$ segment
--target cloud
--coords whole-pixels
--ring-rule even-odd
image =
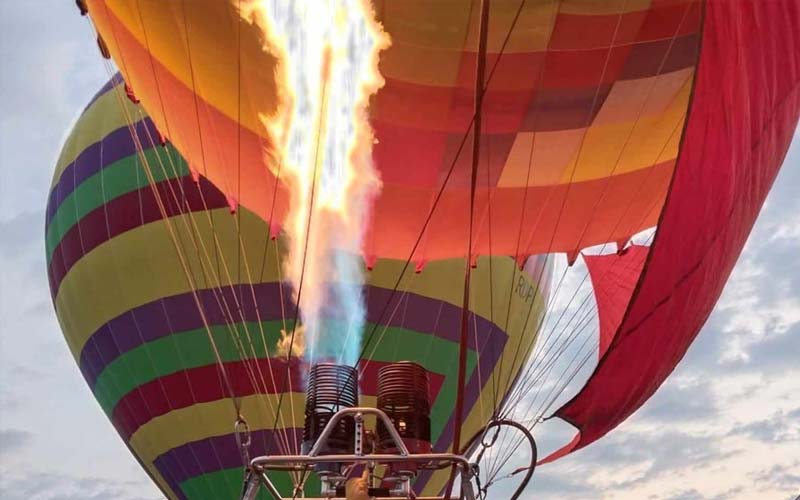
[[[659,390],[658,397],[655,397],[639,411],[640,418],[649,419],[655,422],[666,423],[693,421],[699,421],[715,417],[718,413],[717,403],[711,382],[706,379],[691,379],[685,382],[676,381],[676,383],[666,385]]]
[[[554,496],[562,498],[599,498],[602,493],[599,489],[586,482],[582,476],[574,476],[566,475],[548,475],[534,476],[530,491],[535,493],[538,498],[551,498]]]
[[[3,111],[0,115],[0,163],[4,166],[0,171],[0,219],[4,219],[32,206],[41,206],[44,202],[43,194],[49,184],[52,169],[64,135],[79,109],[106,78],[103,65],[92,42],[92,30],[78,14],[73,2],[45,8],[38,2],[0,2],[0,55],[4,69],[0,74],[0,101]]]
[[[10,218],[5,220],[0,220],[0,234],[3,238],[3,243],[0,247],[0,255],[4,258],[19,257],[22,250],[45,251],[40,248],[41,244],[41,235],[44,234],[44,210],[21,212]]]
[[[768,469],[764,469],[748,475],[753,481],[762,482],[768,482],[772,484],[776,484],[786,489],[790,494],[792,491],[800,493],[800,459],[791,464],[775,465]]]
[[[0,432],[0,455],[11,454],[23,448],[30,443],[33,437],[31,433],[23,430],[13,429],[2,429]]]
[[[0,71],[0,217],[0,407],[0,422],[7,428],[11,422],[25,422],[25,430],[6,428],[0,436],[1,457],[0,496],[4,499],[123,499],[161,498],[158,492],[121,442],[87,388],[62,337],[52,309],[44,262],[44,211],[54,165],[63,140],[76,116],[108,77],[98,53],[90,25],[79,14],[73,2],[4,2],[0,2],[0,53],[5,71]],[[47,455],[71,458],[43,463]]]
[[[141,489],[141,485],[135,481],[127,480],[118,481],[94,477],[71,477],[64,475],[38,471],[15,475],[4,474],[0,481],[0,490],[5,500],[28,500],[34,498],[44,500],[155,500],[161,496],[144,496],[135,491]]]
[[[720,362],[720,367],[728,371],[740,371],[747,370],[762,373],[783,373],[787,370],[798,370],[798,353],[800,353],[800,323],[795,323],[786,332],[766,334],[760,341],[751,342],[742,356],[732,360],[724,360]]]
[[[689,490],[683,490],[673,495],[668,496],[670,500],[702,500],[705,498],[699,491],[695,489]]]
[[[738,425],[729,432],[728,436],[743,435],[756,440],[768,443],[773,442],[800,441],[800,407],[791,411],[780,411],[773,413],[771,417]]]

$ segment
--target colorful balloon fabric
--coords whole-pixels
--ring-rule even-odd
[[[302,434],[304,368],[298,357],[291,357],[288,379],[286,357],[276,354],[282,330],[290,331],[295,313],[288,284],[281,285],[282,238],[271,239],[267,222],[245,208],[232,215],[224,194],[205,179],[193,180],[185,160],[169,145],[161,146],[151,120],[126,97],[119,77],[104,87],[84,111],[67,140],[57,164],[47,211],[46,240],[48,271],[54,304],[65,338],[97,400],[136,458],[169,498],[235,498],[240,494],[243,460],[233,432],[237,413],[208,337],[213,338],[240,411],[252,431],[251,455],[298,452]],[[418,274],[411,266],[394,296],[390,293],[405,261],[380,259],[366,275],[367,329],[376,328],[360,362],[362,403],[374,407],[377,369],[391,361],[414,360],[430,371],[433,443],[437,450],[447,450],[453,438],[453,417],[464,259],[433,260]],[[521,271],[512,257],[482,257],[475,263],[473,292],[463,435],[469,436],[486,423],[520,370],[535,340],[533,333],[543,314],[550,271],[544,259],[531,258]],[[420,479],[417,488],[426,491],[439,490],[448,477],[446,473]],[[133,117],[136,136],[146,142],[139,151],[125,117]],[[285,494],[292,490],[288,475],[275,475]],[[308,491],[319,487],[311,480]]]
[[[700,0],[528,1],[496,0],[490,2],[487,55],[487,76],[475,212],[474,253],[524,256],[553,252],[572,252],[600,243],[624,239],[656,223],[673,173],[698,59],[702,8]],[[88,0],[90,16],[124,76],[157,125],[196,170],[226,194],[266,220],[282,225],[289,201],[283,181],[276,178],[278,167],[263,158],[273,145],[259,116],[272,114],[276,108],[275,57],[263,52],[259,29],[239,18],[236,1],[171,3],[154,0]],[[370,103],[370,121],[377,137],[373,157],[383,185],[365,234],[363,253],[367,258],[408,258],[446,175],[452,171],[420,246],[412,255],[415,262],[463,255],[469,216],[471,156],[463,144],[473,112],[479,2],[463,0],[375,0],[375,15],[393,42],[380,56],[380,72],[387,82]]]

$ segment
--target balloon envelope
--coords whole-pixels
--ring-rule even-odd
[[[583,2],[494,0],[490,4],[487,56],[487,77],[474,223],[476,233],[472,253],[521,256],[579,250],[593,245],[623,239],[656,224],[672,175],[689,102],[698,52],[702,5],[696,0]],[[259,117],[274,114],[279,102],[275,79],[276,57],[264,51],[261,30],[238,16],[235,1],[171,3],[149,0],[88,0],[90,15],[124,76],[162,131],[196,170],[229,196],[274,225],[283,225],[289,201],[283,180],[277,175],[273,141]],[[393,41],[380,57],[380,72],[387,84],[374,96],[368,111],[376,137],[373,158],[384,187],[375,202],[362,250],[365,257],[412,258],[416,262],[463,255],[469,219],[471,157],[468,140],[474,99],[479,3],[465,0],[374,0],[375,16]],[[414,245],[425,226],[425,237],[418,249]],[[424,225],[435,203],[430,222]]]
[[[127,101],[119,79],[103,88],[84,111],[67,140],[57,164],[47,209],[46,250],[52,296],[64,336],[91,390],[129,448],[164,493],[171,498],[234,498],[240,493],[243,461],[233,433],[237,415],[229,386],[252,432],[251,456],[267,453],[297,453],[302,435],[305,369],[302,359],[276,353],[282,330],[290,332],[295,314],[291,291],[281,276],[282,238],[271,239],[267,222],[246,208],[231,214],[225,195],[204,178],[194,181],[185,160],[170,146],[160,146],[152,123],[139,107]],[[415,360],[430,372],[434,449],[447,450],[453,438],[453,418],[464,266],[463,258],[432,261],[418,274],[412,266],[391,294],[405,261],[380,258],[366,275],[367,332],[361,364],[361,404],[374,407],[377,369],[396,360]],[[469,436],[486,423],[512,384],[531,349],[547,295],[549,268],[545,259],[531,258],[522,271],[511,257],[481,257],[473,271],[465,414],[462,436]],[[446,473],[420,480],[417,488],[436,492],[448,477]],[[288,475],[274,476],[284,493],[291,490]],[[132,127],[144,147],[137,148],[125,116],[133,118]],[[212,337],[223,366],[218,363],[211,342]]]

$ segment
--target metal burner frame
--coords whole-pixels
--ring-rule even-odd
[[[467,500],[476,500],[472,482],[478,471],[478,465],[469,461],[465,456],[451,453],[409,453],[408,449],[386,413],[376,408],[354,407],[339,410],[330,420],[307,455],[267,455],[254,458],[250,461],[248,474],[245,482],[242,500],[255,500],[262,486],[276,500],[286,500],[279,492],[268,476],[269,471],[288,471],[307,472],[313,469],[315,465],[335,463],[350,465],[365,465],[369,472],[369,484],[373,483],[375,467],[380,464],[399,463],[414,463],[417,470],[437,470],[454,467],[459,471],[462,499]],[[364,415],[373,415],[382,421],[398,451],[393,454],[368,454],[363,451]],[[337,425],[342,419],[351,416],[356,422],[353,454],[320,454]],[[396,468],[397,472],[391,477],[384,477],[381,481],[394,483],[394,487],[389,490],[388,495],[370,497],[377,500],[400,498],[422,500],[456,500],[440,496],[426,497],[416,496],[411,487],[411,481],[416,474],[415,470]],[[343,498],[338,495],[348,478],[342,475],[326,471],[318,471],[322,485],[320,497],[303,497],[312,500]]]

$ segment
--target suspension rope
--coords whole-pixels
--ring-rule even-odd
[[[103,211],[105,216],[104,219],[107,233],[111,234],[109,223],[109,218],[105,188],[105,172],[103,168],[99,170]],[[140,339],[144,338],[138,321],[135,312],[131,312],[131,316],[134,328]],[[126,398],[122,398],[119,402],[129,413],[134,410],[130,403]],[[112,334],[111,337],[113,343],[116,347],[118,352],[122,352],[114,334],[114,329],[109,323],[108,327]],[[115,377],[110,377],[109,380],[120,393],[124,392],[124,387],[120,385]],[[155,362],[149,349],[145,349],[144,351],[151,366],[155,371]],[[117,266],[113,266],[113,274],[117,281],[121,284],[122,280]],[[158,384],[159,388],[166,399],[166,390],[162,382],[159,379]],[[148,401],[143,401],[146,411],[151,414],[151,408]],[[81,246],[84,247],[84,243],[81,232],[79,230],[78,235],[81,242]],[[153,445],[153,437],[145,436],[146,441]],[[113,74],[108,64],[104,61],[106,69],[109,74]],[[138,196],[140,216],[141,214],[141,195]],[[196,455],[192,452],[192,457],[198,464],[199,462]],[[104,359],[103,361],[106,365],[112,361],[111,359]],[[135,169],[138,185],[139,168]],[[112,254],[112,258],[115,262],[117,260]],[[185,471],[183,464],[181,464],[181,469]],[[170,471],[169,477],[174,479]],[[170,407],[172,407],[171,403],[167,400]],[[114,80],[112,75],[111,80]],[[89,22],[90,27],[93,28]]]
[[[674,135],[680,129],[680,125],[681,121],[678,122],[662,148],[661,149],[654,160],[654,164],[658,162],[658,160],[661,156]],[[654,202],[651,206],[651,209],[647,211],[643,214],[639,224],[640,227],[657,203]],[[622,217],[617,221],[617,223],[613,229],[612,228],[611,235],[615,232],[621,221]],[[623,215],[627,214],[631,207],[634,200],[630,200],[632,201],[627,205],[625,213]],[[565,311],[562,311],[561,315],[556,323],[556,327],[560,323]],[[607,243],[603,245],[600,251],[601,253],[606,248]],[[652,170],[648,172],[648,178],[653,174]],[[588,273],[583,277],[582,284],[588,275]],[[572,298],[569,302],[571,303]],[[591,295],[591,292],[588,294]],[[576,289],[576,293],[578,292]],[[544,353],[547,354],[547,352]]]
[[[535,384],[542,380],[546,382],[555,365],[555,361],[561,358],[568,348],[574,341],[580,337],[580,333],[584,331],[588,323],[587,318],[591,320],[591,308],[587,308],[586,304],[590,295],[587,295],[569,317],[566,313],[577,295],[579,290],[576,290],[575,294],[571,297],[567,307],[562,311],[551,330],[547,327],[552,323],[552,319],[549,313],[549,308],[545,308],[545,313],[541,316],[541,320],[536,328],[534,328],[535,335],[530,336],[530,339],[522,339],[526,335],[521,335],[519,340],[518,347],[522,346],[523,341],[530,340],[531,346],[525,349],[516,349],[514,357],[512,361],[511,370],[505,384],[505,389],[508,390],[512,382],[512,378],[518,382],[511,392],[511,397],[506,400],[505,410],[510,412],[508,402],[515,399],[518,395],[521,398],[527,394],[521,389],[529,384]],[[441,189],[435,198],[432,206],[418,238],[407,261],[403,268],[390,296],[381,313],[381,320],[387,311],[396,292],[405,274],[409,264],[414,255],[431,219],[440,197],[458,158],[470,131],[474,130],[473,145],[473,174],[470,204],[469,239],[470,243],[468,246],[468,250],[466,262],[467,271],[465,273],[465,282],[464,305],[462,308],[462,338],[466,330],[466,326],[464,326],[467,322],[464,318],[469,316],[469,302],[471,298],[469,291],[470,258],[472,251],[472,227],[474,220],[474,201],[476,166],[476,154],[475,150],[476,144],[480,139],[480,114],[478,110],[474,116],[458,150],[453,163],[442,185]],[[523,364],[528,357],[527,353],[533,348],[533,353],[530,359],[532,361],[522,373],[523,377],[520,378],[512,377],[516,365],[518,356],[523,356],[519,363]],[[545,331],[556,331],[564,318],[568,319],[552,342],[550,337],[546,337],[543,342],[536,342],[543,324],[545,327]],[[562,378],[568,371],[565,371],[562,375],[552,387],[545,397],[543,403],[550,401],[545,411],[551,406],[557,397],[561,390],[551,399],[553,393],[555,388],[559,387],[558,383],[560,383]],[[299,306],[299,293],[302,289],[302,273],[301,271],[300,289],[298,292],[298,298],[294,324],[293,323],[290,345],[293,345],[295,329],[297,325]],[[632,135],[635,128],[635,125],[630,131],[623,147],[620,151],[617,158],[611,176],[615,172],[623,154],[626,146]],[[379,320],[378,324],[374,325],[362,349],[362,356],[366,351],[371,342],[380,322]],[[591,351],[579,364],[578,368],[573,372],[565,386],[565,388],[577,373],[590,358]],[[370,354],[370,358],[374,354],[377,347],[381,342],[388,327],[384,327]],[[535,306],[536,302],[535,297],[525,321],[525,325],[522,330],[522,334],[527,330],[528,320],[532,312],[537,309]],[[237,239],[242,249],[242,253],[244,250],[241,235],[241,228],[239,224],[239,215],[237,212]],[[606,190],[604,186],[601,196],[595,203],[594,207],[595,211],[606,195]],[[405,296],[405,291],[393,309],[391,317],[396,313]],[[555,297],[558,297],[561,285],[564,281],[564,274],[562,277],[556,290],[556,294],[552,300],[546,301],[555,303]],[[558,227],[563,209],[566,202],[566,195],[562,201],[561,208],[556,223],[556,227]],[[505,393],[506,391],[498,393],[493,381],[493,389],[495,397],[495,404],[498,405],[499,394]],[[492,263],[490,257],[489,267],[490,294],[492,287]],[[590,224],[588,220],[584,225],[579,241],[582,240]],[[488,80],[486,85],[480,92],[476,92],[476,101],[481,97],[488,87]],[[478,347],[477,324],[473,322],[476,347],[479,351]],[[577,168],[578,162],[575,163],[567,190],[571,184]],[[240,261],[237,261],[237,271],[238,281],[241,281],[241,274]],[[306,245],[303,256],[303,269],[305,266],[305,260],[308,241],[308,230],[307,232]],[[264,256],[262,260],[262,276],[264,266],[263,262],[266,258],[268,239],[264,249]],[[491,253],[491,212],[489,218],[489,222],[490,228],[489,233],[490,243],[490,255]],[[278,410],[276,413],[276,419],[280,411],[280,402],[282,402],[283,393],[280,393]],[[569,365],[571,367],[581,351],[579,350],[573,357]],[[462,391],[463,381],[460,373],[458,389]],[[636,121],[637,124],[643,112],[644,105],[640,109]],[[582,139],[578,153],[579,159],[583,148],[584,143]],[[544,387],[540,385],[535,397],[534,402],[538,399],[540,390]],[[287,373],[289,370],[288,362],[291,355],[291,346],[287,358]],[[487,168],[487,186],[490,182],[490,177],[489,168]],[[555,231],[554,229],[549,248],[552,248],[552,244],[555,237]],[[633,203],[631,200],[624,214],[627,214]],[[498,388],[501,382],[502,374],[497,376]],[[519,251],[521,237],[521,230],[517,244],[517,248]],[[509,302],[509,310],[506,315],[506,327],[508,324],[508,316],[510,309],[510,300]],[[496,61],[489,78],[490,80],[495,68],[498,66]],[[282,286],[279,284],[281,296],[281,301],[283,301],[283,295]],[[517,13],[518,17],[525,0],[520,3],[520,8]],[[240,299],[236,305],[241,315]],[[585,276],[578,288],[580,289],[585,282],[586,278]],[[529,176],[531,171],[532,158],[529,161]],[[278,257],[278,244],[276,240],[276,260]],[[569,332],[566,336],[567,340],[561,341],[565,332]],[[513,24],[512,22],[512,27],[507,36],[510,36],[513,26],[516,22],[516,16]],[[273,196],[272,204],[274,210],[276,196]],[[228,314],[231,318],[231,322],[234,321],[230,312],[230,308],[228,308]],[[501,356],[501,364],[506,349],[503,349]],[[221,281],[218,277],[217,279],[221,291],[222,286]],[[310,231],[311,218],[309,215],[308,227]],[[605,183],[606,187],[610,182],[610,175]],[[540,279],[546,266],[542,266],[542,270],[540,273]],[[532,139],[531,150],[531,158],[533,154],[533,141]],[[241,175],[239,171],[239,190],[241,183]],[[616,229],[622,221],[622,216],[617,223]],[[492,316],[494,313],[493,304],[490,308]],[[253,296],[254,304],[256,299],[254,289],[253,290]],[[277,194],[277,185],[278,181],[276,179],[275,194]],[[593,101],[591,109],[594,109],[596,102]],[[280,164],[278,167],[278,178],[280,175]],[[491,195],[489,195],[490,198],[488,211],[490,209],[491,199]],[[543,358],[539,360],[539,356],[541,355],[544,350]],[[588,337],[586,337],[582,346],[586,344]],[[262,341],[265,342],[263,332],[262,328]],[[222,251],[217,242],[217,250]],[[312,204],[313,202],[313,184],[312,186]],[[493,299],[490,295],[490,303],[493,303]],[[539,280],[537,280],[537,292],[539,285]],[[467,344],[462,340],[461,346]],[[461,352],[459,357],[461,369]],[[659,69],[659,74],[663,66],[663,60],[662,65]],[[219,254],[217,254],[218,264],[219,267]],[[218,268],[217,277],[221,274]],[[244,325],[246,331],[246,322],[242,321]],[[605,73],[606,68],[604,65],[603,74]],[[270,226],[272,222],[272,215],[270,218]],[[247,269],[247,262],[245,258],[245,266]],[[224,257],[222,266],[225,267]],[[195,112],[198,113],[197,106],[197,102]],[[528,190],[526,182],[526,196]],[[199,114],[198,115],[198,129],[199,127]],[[673,36],[673,41],[677,35],[677,31],[675,36]],[[520,225],[524,222],[520,219]],[[512,291],[513,289],[513,278],[512,280]],[[259,311],[257,305],[255,310]],[[241,148],[238,153],[241,155]],[[491,157],[488,162],[491,164]],[[526,203],[523,203],[523,210]],[[258,324],[261,325],[260,318]],[[606,65],[609,63],[607,58]],[[567,270],[563,271],[566,275]],[[230,289],[233,291],[232,284]],[[611,51],[609,49],[609,58]],[[198,98],[195,94],[195,100]],[[251,281],[251,290],[252,288],[252,279]],[[596,92],[595,98],[598,97]],[[205,167],[205,158],[204,161],[204,169]],[[653,173],[649,172],[648,176]],[[249,339],[249,332],[247,332],[248,337]],[[184,20],[185,18],[185,10],[184,12]],[[670,43],[670,48],[673,46]],[[669,49],[666,53],[669,54]],[[239,127],[242,127],[239,122]],[[604,243],[603,248],[606,248]],[[367,358],[367,363],[370,361]],[[500,57],[497,58],[499,62]],[[516,274],[516,267],[514,272]],[[223,301],[225,299],[223,294]],[[616,33],[614,39],[616,39]],[[613,39],[612,46],[613,48]],[[202,154],[202,146],[201,151]],[[241,252],[240,257],[241,260]],[[285,324],[285,316],[284,321]],[[494,380],[494,372],[493,377]]]
[[[576,160],[573,165],[566,186],[566,192],[562,198],[559,208],[554,229],[551,234],[547,253],[550,253],[562,218],[564,208],[569,195],[580,160],[582,152],[588,132],[588,126],[594,111],[597,106],[603,81],[611,59],[612,49],[609,48],[598,80],[598,84],[593,96],[591,104],[587,112],[586,121],[586,127],[582,136],[578,151]],[[525,336],[520,334],[520,340],[517,347],[514,351],[514,357],[512,361],[511,369],[504,388],[503,393],[507,392],[512,381],[512,375],[518,359],[522,341]],[[611,41],[611,47],[612,47],[617,37],[622,18],[622,12],[620,12]],[[559,1],[557,11],[560,11],[561,5]],[[548,200],[550,194],[555,190],[551,189],[548,193]]]
[[[213,346],[215,356],[220,366],[225,382],[230,394],[233,395],[232,387],[222,364],[221,357],[218,350],[213,342],[213,338],[207,318],[197,295],[192,276],[188,269],[187,263],[179,244],[164,205],[155,186],[155,181],[146,158],[143,153],[143,148],[133,125],[133,121],[128,113],[121,96],[117,95],[120,100],[120,106],[123,112],[131,130],[131,134],[146,175],[153,191],[155,200],[169,233],[185,275],[190,284],[195,301],[205,328]],[[238,400],[232,396],[234,404],[238,412]],[[124,59],[122,62],[124,67]]]
[[[146,157],[144,154],[144,150],[135,129],[133,119],[127,111],[124,102],[125,97],[122,96],[121,89],[121,85],[117,85],[112,91],[116,97],[121,110],[132,138],[139,162],[142,164],[144,174],[150,174],[149,165]],[[110,63],[106,62],[106,70],[111,80],[114,81],[114,73],[111,68]],[[138,199],[140,211],[140,216],[144,221],[143,217],[141,193],[139,193]],[[167,397],[165,389],[162,382],[159,379],[159,385],[165,398]],[[161,200],[156,200],[163,219],[164,217],[163,205],[158,203]],[[134,315],[134,326],[140,333],[140,329]],[[153,184],[152,179],[147,179],[152,188]],[[199,462],[193,452],[193,457],[198,464]],[[180,247],[176,245],[176,251],[180,252]],[[187,277],[191,282],[191,277],[187,273]],[[94,30],[94,26],[90,23],[90,27]],[[116,36],[115,35],[112,28],[112,36]],[[169,316],[165,317],[169,322]],[[137,168],[137,179],[139,173]],[[194,401],[194,395],[192,392],[192,397]],[[149,407],[146,402],[145,401],[145,406]],[[175,240],[173,238],[173,244],[175,244]],[[186,274],[185,267],[183,272]],[[215,455],[217,451],[214,449]],[[168,226],[169,222],[166,223]],[[171,408],[171,403],[169,403]]]
[[[555,401],[560,393],[565,389],[574,378],[580,370],[590,358],[591,350],[584,358],[579,365],[573,372],[566,383],[556,392],[555,389],[558,385],[553,386],[549,394],[553,394],[553,396],[545,399],[545,404],[549,398],[550,401],[546,406],[544,410],[546,413]],[[625,212],[623,216],[627,214],[630,209],[632,205],[633,200],[632,199],[626,208]],[[622,155],[622,151],[621,151],[614,166],[615,171],[618,165]],[[639,113],[637,117],[636,122],[637,123],[643,112],[644,105],[640,108]],[[657,157],[656,160],[657,162],[666,147],[666,143]],[[651,209],[644,214],[642,222],[649,214],[653,208],[652,206]],[[663,61],[660,69],[659,67],[659,75],[663,67],[663,64],[667,57],[666,54]],[[626,139],[626,144],[630,139],[633,130],[633,128]],[[581,238],[588,227],[588,222],[584,227]],[[674,131],[667,140],[667,144],[668,144],[674,133]],[[615,231],[617,226],[621,223],[622,216],[616,225],[614,231]],[[535,361],[528,366],[530,367],[536,365]],[[606,192],[605,186],[603,192],[603,198]],[[679,129],[680,120],[678,125],[676,125],[676,129]],[[648,96],[652,87],[652,85],[648,91]],[[652,172],[652,171],[648,173],[648,179]],[[599,204],[599,200],[595,205],[595,208]],[[566,329],[570,322],[569,320],[565,329]],[[559,349],[559,353],[563,351],[563,349]],[[684,12],[684,17],[685,19],[686,12]],[[548,374],[551,370],[547,370]],[[568,372],[568,370],[564,372],[564,374]],[[667,54],[670,53],[668,49]],[[606,185],[609,184],[607,180]],[[675,37],[673,36],[673,42]],[[575,356],[578,356],[577,352]],[[655,85],[655,82],[652,84]],[[572,366],[572,363],[569,364]],[[677,30],[676,33],[677,35]],[[646,102],[646,97],[645,100]],[[623,149],[624,151],[624,146]],[[612,174],[613,176],[613,171]],[[612,233],[613,235],[613,230]],[[605,244],[604,247],[605,249]],[[558,357],[560,356],[555,356]]]
[[[217,264],[217,272],[213,273],[213,267],[209,265],[218,291],[212,287],[213,294],[219,306],[225,313],[225,321],[239,355],[239,359],[243,362],[253,388],[262,387],[259,391],[266,395],[270,392],[261,368],[249,328],[241,306],[228,264],[223,252],[212,214],[209,212],[204,193],[198,184],[197,189],[207,217],[212,233]],[[195,115],[198,122],[198,131],[204,168],[206,169],[202,137],[199,119],[199,110],[194,80],[194,73],[190,47],[189,32],[186,16],[185,3],[183,3],[183,19],[186,42],[195,100]],[[234,304],[234,308],[238,314],[244,334],[250,349],[251,360],[234,319],[234,314],[222,289],[220,265],[226,277]],[[268,369],[272,376],[271,361],[265,339],[253,282],[250,277],[247,284],[250,288],[258,321],[258,327],[262,337]],[[237,254],[237,269],[240,276],[241,255],[244,251],[240,228],[240,211],[237,210],[237,215],[234,219],[237,237],[236,243],[239,250]],[[209,259],[203,238],[199,238],[199,231],[196,226],[196,222],[192,216],[193,229],[198,235],[197,240],[202,247],[207,260]],[[263,408],[267,413],[274,411],[268,395],[265,400],[271,408]],[[283,434],[283,445],[288,453],[289,448],[287,438]],[[151,54],[150,54],[154,77],[156,76]],[[159,88],[159,97],[163,110],[163,102]],[[281,428],[275,431],[281,437]],[[242,283],[240,277],[236,283]],[[265,402],[260,399],[262,406]]]
[[[614,165],[611,175],[615,175],[614,174],[620,162],[626,146],[630,140],[635,129],[636,125],[634,124],[638,123],[642,115],[647,99],[655,85],[655,79],[648,89],[648,92],[644,100],[642,105],[639,110],[635,121],[629,132],[625,142],[620,150]],[[607,188],[610,182],[610,176],[605,182],[601,195],[595,203],[594,210],[596,208],[605,196],[607,192]],[[662,59],[658,72],[660,74],[668,56],[670,50],[668,50],[665,55]],[[589,226],[588,220],[584,225],[581,235],[581,239],[582,238]],[[580,159],[580,155],[583,150],[583,140],[578,154]],[[618,221],[612,233],[614,232],[621,222],[622,217]],[[675,36],[677,36],[678,29],[672,39],[671,43],[674,42]],[[632,199],[630,204],[628,204],[628,208],[625,213],[627,212],[632,204]],[[672,136],[671,134],[665,145],[668,144]],[[684,11],[684,19],[688,10]],[[652,174],[652,169],[648,174],[648,176]],[[676,129],[678,128],[676,124]],[[573,174],[574,176],[574,169]],[[612,44],[613,47],[613,41]],[[577,160],[576,163],[577,166]]]
[[[259,386],[255,379],[256,378],[252,372],[252,368],[248,362],[247,356],[244,352],[243,346],[241,340],[234,339],[234,344],[240,352],[240,356],[245,363],[245,366],[253,387]],[[226,304],[224,305],[220,303],[220,299],[217,291],[213,287],[212,290],[216,300],[221,309],[227,310],[227,313],[225,317],[226,324],[228,324],[228,329],[231,330],[230,322],[231,324],[233,321],[233,316]],[[149,138],[155,152],[165,178],[170,177],[166,174],[166,170],[160,156],[158,153],[158,148],[155,148],[155,143],[150,132],[149,128],[144,128]],[[202,238],[199,238],[199,233],[192,213],[190,212],[189,216],[192,220],[193,230],[187,230],[192,237],[196,247],[198,240],[201,244],[203,243]],[[182,204],[178,201],[172,185],[168,183],[167,185],[175,201],[176,206],[181,214],[183,214]],[[168,158],[174,174],[176,178],[181,177],[177,174],[177,170],[173,161],[172,160],[172,156],[167,153]],[[151,54],[151,67],[153,70],[155,80],[157,84],[157,75],[155,72]],[[179,182],[179,186],[185,203],[186,200],[185,194],[183,192],[183,186]],[[157,85],[157,89],[162,107],[162,113],[163,111],[163,101],[161,100],[160,89]],[[165,115],[164,115],[166,127],[169,129],[169,125]],[[219,292],[221,295],[221,282],[217,280],[219,284],[217,287],[219,288]],[[203,194],[198,185],[198,190],[202,199]],[[244,322],[244,318],[242,318],[245,329],[248,325]],[[193,293],[197,288],[192,284]],[[206,210],[208,209],[204,199],[203,199]],[[144,23],[141,18],[141,10],[140,13],[140,22]],[[207,260],[208,258],[207,252],[204,250]],[[223,294],[223,302],[227,303]],[[184,224],[187,225],[187,221],[183,219]],[[204,268],[201,266],[201,270],[205,273]],[[156,197],[160,196],[158,192],[156,192]],[[197,239],[193,238],[196,234],[198,235]],[[149,48],[149,42],[145,39]],[[124,65],[124,60],[121,60],[122,64]],[[217,242],[218,247],[217,250],[219,250],[219,243]],[[140,116],[143,116],[140,109]],[[257,366],[260,370],[260,366],[256,363]],[[212,341],[213,343],[213,337],[210,337]],[[145,30],[145,37],[147,34]],[[179,247],[183,245],[180,243]],[[200,253],[198,249],[198,256]],[[219,257],[218,260],[218,266],[219,264]],[[145,163],[147,162],[145,157]],[[151,186],[152,184],[152,178],[151,180]],[[135,129],[133,131],[135,134]],[[236,334],[237,338],[238,334]],[[262,385],[266,385],[262,383]],[[188,205],[187,210],[188,212]]]
[[[249,329],[242,315],[242,324],[245,331],[245,335],[249,341],[254,359],[254,363],[260,379],[264,394],[269,394],[264,376],[257,358]],[[192,88],[195,89],[194,73],[189,40],[189,33],[186,15],[185,0],[182,0],[184,29],[186,34],[187,49],[192,80]],[[194,94],[196,119],[197,119],[201,150],[201,155],[204,170],[207,169],[202,140],[202,133],[200,129],[198,96],[195,90]],[[274,373],[272,369],[272,364],[268,349],[265,342],[265,337],[260,319],[258,323],[265,349],[265,353],[268,367],[274,385]],[[279,429],[276,422],[272,429],[279,435],[283,434],[282,438],[287,452],[291,449],[288,443],[288,432],[283,424]],[[214,238],[215,250],[218,256],[223,253],[219,241],[210,213],[206,212],[208,216],[212,229],[212,234]],[[236,226],[237,238],[237,243],[241,253],[244,249],[241,237],[240,225],[238,217],[234,217],[234,222]],[[252,279],[248,280],[254,302],[254,307],[258,312],[258,305],[253,284]],[[221,263],[229,282],[232,283],[231,273],[228,269],[226,260],[222,258]],[[231,284],[231,292],[237,309],[241,311],[241,307],[236,297],[236,292]],[[282,399],[282,393],[278,398],[275,415],[281,418],[280,411]],[[247,356],[244,352],[240,352],[242,360],[248,364]],[[199,193],[204,206],[206,206],[206,202],[202,192]],[[241,128],[239,126],[238,142],[240,147]],[[230,308],[225,301],[227,313],[230,315]],[[241,343],[239,337],[237,328],[236,335],[239,343]],[[237,25],[237,29],[241,29],[240,22]],[[257,383],[254,383],[254,387],[257,387]],[[236,214],[241,214],[238,210]],[[256,313],[259,317],[261,313]],[[253,373],[252,378],[256,378]],[[291,404],[295,404],[292,399]],[[252,367],[248,369],[252,371]]]
[[[453,450],[460,450],[460,440],[464,406],[464,389],[466,369],[470,297],[471,263],[475,193],[477,182],[477,173],[480,156],[480,147],[482,124],[482,104],[484,92],[484,78],[489,17],[489,6],[490,0],[481,0],[480,7],[479,38],[477,66],[475,76],[475,91],[473,137],[472,146],[472,161],[470,185],[470,196],[467,253],[465,261],[464,288],[460,329],[458,371],[456,385],[457,389],[454,422]],[[454,466],[453,473],[457,470]]]
[[[439,189],[433,200],[425,220],[420,229],[416,240],[393,286],[376,323],[371,330],[364,343],[359,358],[363,357],[377,330],[377,326],[382,320],[419,246],[452,174],[468,138],[473,129],[475,118],[474,111],[469,123],[460,140],[457,148]],[[486,79],[483,89],[484,94],[488,90],[501,60],[506,50],[512,34],[518,22],[524,6],[528,0],[521,0],[512,21]]]

